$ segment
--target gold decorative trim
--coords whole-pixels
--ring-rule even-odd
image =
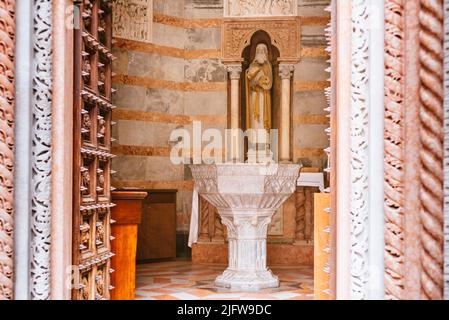
[[[295,159],[300,158],[304,158],[323,157],[327,157],[327,156],[324,150],[320,148],[300,148],[294,150],[294,157]]]
[[[211,82],[207,83],[201,82],[196,83],[182,82],[178,82],[166,80],[157,79],[146,77],[132,76],[120,74],[113,77],[113,84],[120,84],[140,86],[148,88],[159,89],[163,89],[185,91],[203,91],[207,92],[212,91],[227,91],[227,82]]]
[[[296,92],[311,91],[319,91],[324,90],[331,85],[329,81],[309,81],[297,80],[295,81],[294,82],[294,91]]]
[[[302,47],[301,52],[301,57],[324,58],[329,58],[329,53],[327,52],[325,47]]]
[[[325,115],[300,115],[293,117],[293,125],[306,125],[310,124],[311,125],[329,125],[330,121],[329,117]]]
[[[300,19],[302,25],[305,26],[326,26],[329,24],[330,20],[330,16],[301,16]]]

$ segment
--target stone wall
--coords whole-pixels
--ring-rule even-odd
[[[227,75],[224,66],[220,63],[221,23],[223,12],[221,1],[178,0],[174,1],[154,0],[151,42],[117,38],[114,51],[117,58],[114,65],[114,87],[118,90],[114,103],[117,107],[114,113],[114,119],[117,123],[114,129],[114,136],[117,140],[113,152],[118,155],[113,164],[116,171],[114,186],[120,188],[178,189],[177,219],[179,232],[188,230],[190,218],[191,198],[193,185],[188,167],[171,164],[169,157],[171,146],[169,139],[171,131],[176,128],[191,129],[193,120],[201,120],[204,128],[212,127],[225,130],[227,121]],[[323,89],[327,85],[325,69],[327,57],[325,53],[324,27],[328,20],[324,8],[328,1],[315,1],[299,1],[299,14],[302,18],[302,59],[295,69],[293,121],[294,134],[293,145],[295,161],[301,160],[305,165],[323,167],[326,160],[323,149],[328,146],[328,140],[324,131],[328,122],[324,111],[325,101]]]

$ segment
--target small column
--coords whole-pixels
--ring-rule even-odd
[[[242,65],[228,65],[227,68],[231,82],[231,127],[232,131],[231,140],[231,145],[232,147],[230,151],[232,152],[230,160],[235,160],[239,159],[240,154],[239,153],[240,149],[238,132],[239,126],[239,84],[241,76],[242,69]]]
[[[294,65],[290,64],[280,64],[279,69],[279,73],[282,80],[281,85],[281,115],[280,138],[280,163],[291,163],[292,161],[290,154],[290,121],[290,114],[291,94],[290,90],[291,86],[291,79],[294,69]]]

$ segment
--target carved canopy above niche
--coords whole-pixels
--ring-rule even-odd
[[[243,62],[242,53],[245,48],[250,45],[251,39],[255,32],[262,30],[268,33],[274,46],[279,50],[280,54],[279,61],[287,63],[297,63],[300,59],[300,21],[298,17],[286,17],[282,18],[258,19],[224,19],[222,27],[222,61],[226,64],[239,63]]]
[[[298,0],[224,0],[224,17],[245,17],[290,16],[297,16],[298,12]]]

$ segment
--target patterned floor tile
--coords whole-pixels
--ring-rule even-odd
[[[215,278],[225,270],[226,266],[218,264],[193,264],[187,261],[175,261],[171,262],[167,262],[148,264],[137,265],[136,293],[135,300],[285,300],[309,300],[313,299],[313,271],[311,267],[301,266],[296,267],[284,266],[273,266],[272,271],[280,278],[280,287],[278,288],[259,290],[256,292],[234,292],[226,288],[221,288],[214,285]]]

